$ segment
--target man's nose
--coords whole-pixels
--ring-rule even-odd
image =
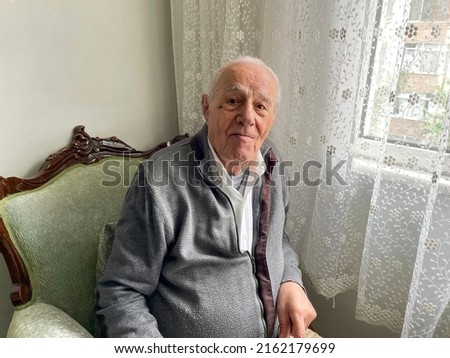
[[[252,105],[247,103],[243,105],[237,119],[238,123],[240,123],[246,126],[249,126],[254,124],[255,120],[255,111]]]

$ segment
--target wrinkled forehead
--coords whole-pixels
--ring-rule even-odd
[[[225,86],[222,90],[222,94],[226,96],[229,95],[241,95],[246,96],[250,94],[258,99],[272,104],[275,100],[275,94],[270,91],[268,87],[262,86],[247,86],[240,83],[236,82],[234,83],[230,83]]]

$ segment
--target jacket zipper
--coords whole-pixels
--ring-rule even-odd
[[[261,300],[259,296],[259,285],[258,281],[256,277],[256,264],[254,256],[252,255],[247,251],[247,253],[251,261],[252,265],[253,277],[255,284],[256,292],[256,296],[260,307],[261,315],[261,319],[263,327],[264,333],[264,337],[267,338],[267,326],[264,317],[264,307]]]
[[[253,277],[255,284],[255,291],[256,289],[255,295],[257,300],[260,307],[261,315],[261,321],[263,328],[264,333],[264,337],[267,337],[267,327],[264,316],[264,307],[261,299],[259,295],[259,285],[258,281],[256,277],[256,265],[253,252],[251,253],[247,251],[246,252],[248,255],[252,265],[252,269]],[[214,187],[223,194],[227,200],[232,210],[234,219],[236,236],[237,240],[236,244],[238,253],[240,253],[239,246],[240,248],[239,242],[240,238],[239,236],[239,232],[237,224],[236,215],[234,208],[230,199],[226,193],[222,189],[217,186]],[[201,171],[202,178],[208,180],[203,174]],[[253,247],[252,251],[255,249]]]
[[[264,307],[262,303],[261,299],[259,295],[259,285],[258,281],[256,277],[256,264],[255,260],[254,255],[247,251],[246,250],[246,254],[248,255],[252,265],[253,280],[254,280],[256,292],[256,298],[258,302],[260,308],[261,314],[261,321],[263,328],[265,339],[267,336],[267,327],[264,316]],[[232,210],[234,218],[237,241],[236,243],[238,252],[239,252],[239,240],[240,240],[235,211],[230,199],[227,194],[220,189],[221,188],[216,187],[226,198]]]

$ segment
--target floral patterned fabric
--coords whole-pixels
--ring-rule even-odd
[[[352,288],[358,291],[356,317],[372,324],[383,324],[404,337],[450,337],[450,188],[448,147],[449,121],[448,103],[449,81],[449,4],[447,0],[384,0],[376,2],[367,0],[293,1],[226,0],[222,1],[187,0],[182,2],[172,1],[173,29],[180,131],[194,133],[203,125],[200,99],[218,66],[224,61],[239,55],[253,55],[261,58],[276,71],[282,85],[282,101],[271,135],[282,151],[292,178],[290,214],[287,229],[294,247],[299,254],[302,268],[317,292],[329,297]]]

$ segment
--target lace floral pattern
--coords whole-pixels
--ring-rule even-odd
[[[289,168],[292,178],[290,214],[286,229],[300,258],[302,269],[318,293],[331,297],[350,288],[358,291],[357,318],[376,324],[382,324],[407,337],[450,336],[450,237],[450,186],[446,169],[449,117],[447,88],[434,87],[430,93],[425,93],[434,69],[445,77],[449,72],[440,64],[450,40],[446,37],[449,20],[433,20],[434,12],[422,13],[417,0],[384,1],[346,0],[321,1],[317,0],[293,1],[226,0],[222,1],[186,0],[181,4],[183,34],[181,50],[176,59],[180,132],[194,133],[203,125],[200,100],[216,68],[225,60],[244,54],[260,57],[278,73],[282,87],[282,101],[271,135],[286,159],[294,162]],[[447,6],[435,13],[449,13]],[[423,62],[413,62],[418,55]],[[411,150],[414,146],[426,149]],[[437,6],[447,2],[437,1]]]

